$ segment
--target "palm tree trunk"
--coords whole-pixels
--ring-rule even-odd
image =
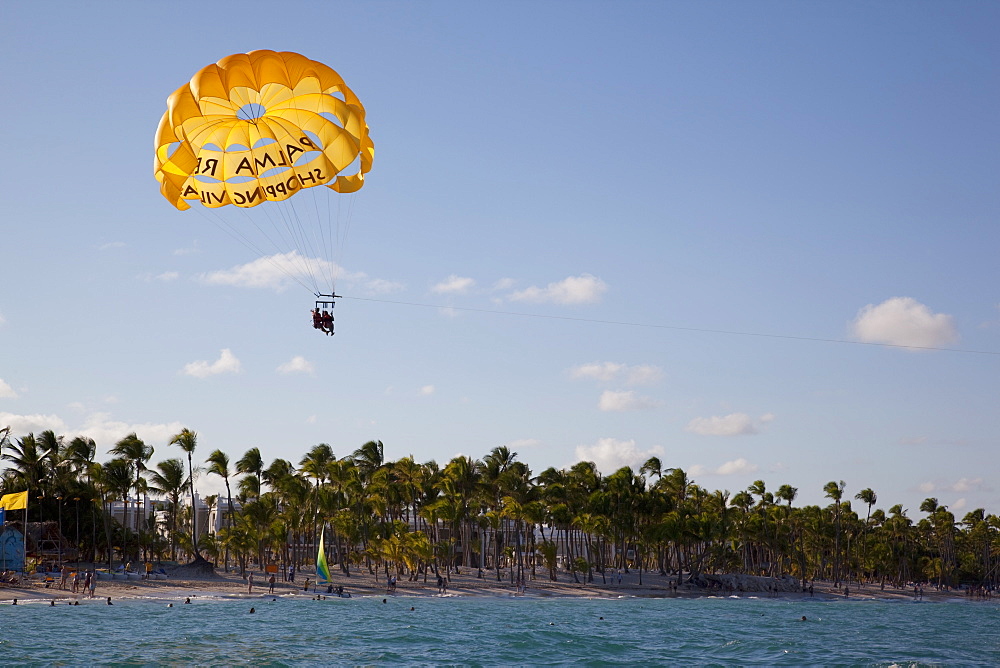
[[[189,468],[189,479],[191,499],[192,515],[192,548],[194,552],[194,557],[196,561],[200,559],[200,554],[198,546],[198,534],[197,511],[195,500],[195,494],[193,476],[192,452],[188,452]]]

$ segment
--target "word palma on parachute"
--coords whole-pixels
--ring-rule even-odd
[[[307,137],[299,137],[299,145],[287,144],[284,150],[278,149],[276,159],[273,153],[264,151],[263,156],[250,150],[245,151],[248,155],[242,157],[227,153],[224,158],[200,156],[194,174],[210,175],[214,180],[186,184],[182,195],[183,199],[197,199],[206,207],[216,207],[231,203],[237,206],[251,207],[255,205],[256,200],[277,199],[291,196],[297,189],[326,183],[331,179],[320,167],[304,170],[293,168],[293,174],[286,180],[284,175],[276,176],[263,176],[263,174],[273,174],[278,168],[291,166],[296,154],[313,145]],[[249,190],[240,183],[230,184],[215,179],[223,159],[227,161],[239,160],[237,165],[228,171],[238,177],[255,176],[261,185],[254,184]]]
[[[163,196],[179,211],[191,209],[194,201],[202,211],[219,216],[214,222],[263,258],[294,258],[298,265],[277,267],[314,294],[313,326],[327,334],[333,334],[332,308],[336,295],[336,275],[340,266],[334,257],[343,247],[350,220],[342,221],[340,202],[319,201],[317,193],[336,198],[360,191],[375,157],[362,102],[336,71],[326,65],[296,53],[260,50],[226,57],[203,68],[170,95],[155,136],[154,173]],[[247,213],[261,208],[260,219],[247,224]],[[296,205],[304,192],[311,192],[314,200]],[[243,215],[226,217],[230,208]]]

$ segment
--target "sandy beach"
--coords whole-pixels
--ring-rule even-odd
[[[736,575],[727,577],[740,584],[744,590],[719,590],[687,584],[674,588],[677,577],[648,573],[639,574],[632,572],[617,574],[608,573],[604,583],[599,573],[595,573],[593,584],[575,583],[569,574],[560,574],[560,580],[552,583],[546,575],[527,581],[523,595],[531,597],[565,596],[570,597],[690,597],[717,596],[801,598],[844,599],[844,586],[836,587],[832,582],[814,581],[812,594],[802,593],[800,587],[789,587],[787,581]],[[253,592],[248,592],[247,580],[236,571],[225,572],[218,568],[214,574],[195,578],[187,574],[168,575],[167,580],[98,580],[94,596],[101,599],[152,598],[167,600],[182,600],[188,597],[241,597],[251,599],[269,597],[267,576],[255,570]],[[334,588],[340,586],[353,596],[440,596],[435,575],[409,582],[405,576],[398,579],[395,594],[388,593],[384,572],[374,576],[363,568],[346,575],[337,571],[332,575]],[[517,592],[506,571],[498,583],[495,572],[486,571],[481,578],[475,569],[452,574],[445,593],[455,596],[512,596]],[[65,589],[59,589],[59,577],[47,584],[42,576],[35,576],[16,585],[0,584],[0,601],[61,600],[71,601],[86,598],[85,594],[71,592],[71,578]],[[913,588],[901,589],[870,584],[848,583],[849,599],[913,600]],[[297,573],[295,582],[276,581],[273,595],[313,596],[327,593],[325,585],[317,586],[314,572],[302,571]],[[965,599],[964,591],[940,591],[926,586],[921,598],[926,601]]]

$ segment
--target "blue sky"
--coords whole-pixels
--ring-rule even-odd
[[[920,501],[931,495],[960,515],[978,506],[998,512],[1000,336],[997,128],[1000,8],[992,3],[642,2],[463,3],[459,2],[285,3],[97,3],[7,2],[0,10],[2,194],[3,278],[0,282],[0,421],[19,435],[46,429],[95,437],[102,454],[133,429],[156,448],[155,460],[181,454],[165,443],[184,426],[199,432],[199,452],[221,448],[235,459],[250,447],[297,462],[310,446],[326,441],[342,457],[372,438],[384,441],[387,457],[446,460],[508,444],[536,471],[591,458],[606,472],[656,455],[710,489],[740,490],[757,479],[799,487],[799,503],[820,503],[825,481],[845,480],[849,496],[872,486],[884,507],[901,502],[916,518]],[[335,67],[365,104],[377,155],[363,190],[341,202],[337,334],[327,338],[310,328],[311,292],[265,269],[273,266],[196,211],[178,212],[160,194],[152,172],[154,132],[169,94],[208,63],[252,49],[292,50]]]

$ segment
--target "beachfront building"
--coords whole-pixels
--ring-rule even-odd
[[[205,514],[205,532],[212,534],[217,534],[222,528],[230,526],[235,522],[235,518],[242,512],[242,505],[236,498],[232,499],[232,518],[230,515],[230,506],[229,499],[220,496],[216,499],[214,504],[208,508]],[[199,513],[203,512],[199,508]]]
[[[228,498],[212,496],[203,497],[195,493],[195,506],[197,513],[197,535],[199,539],[206,535],[215,535],[223,528],[231,525],[233,520],[230,516],[230,507]],[[171,512],[165,502],[158,502],[159,507],[155,511],[157,533],[165,538],[169,538]],[[191,507],[189,497],[180,501],[179,517],[183,518],[179,522],[179,530],[190,532]],[[238,516],[242,509],[241,503],[234,498],[232,502],[234,516]]]
[[[147,497],[141,497],[130,500],[126,503],[119,501],[114,501],[109,504],[110,517],[121,526],[136,532],[146,529],[150,516],[154,512],[157,502],[152,501]]]

